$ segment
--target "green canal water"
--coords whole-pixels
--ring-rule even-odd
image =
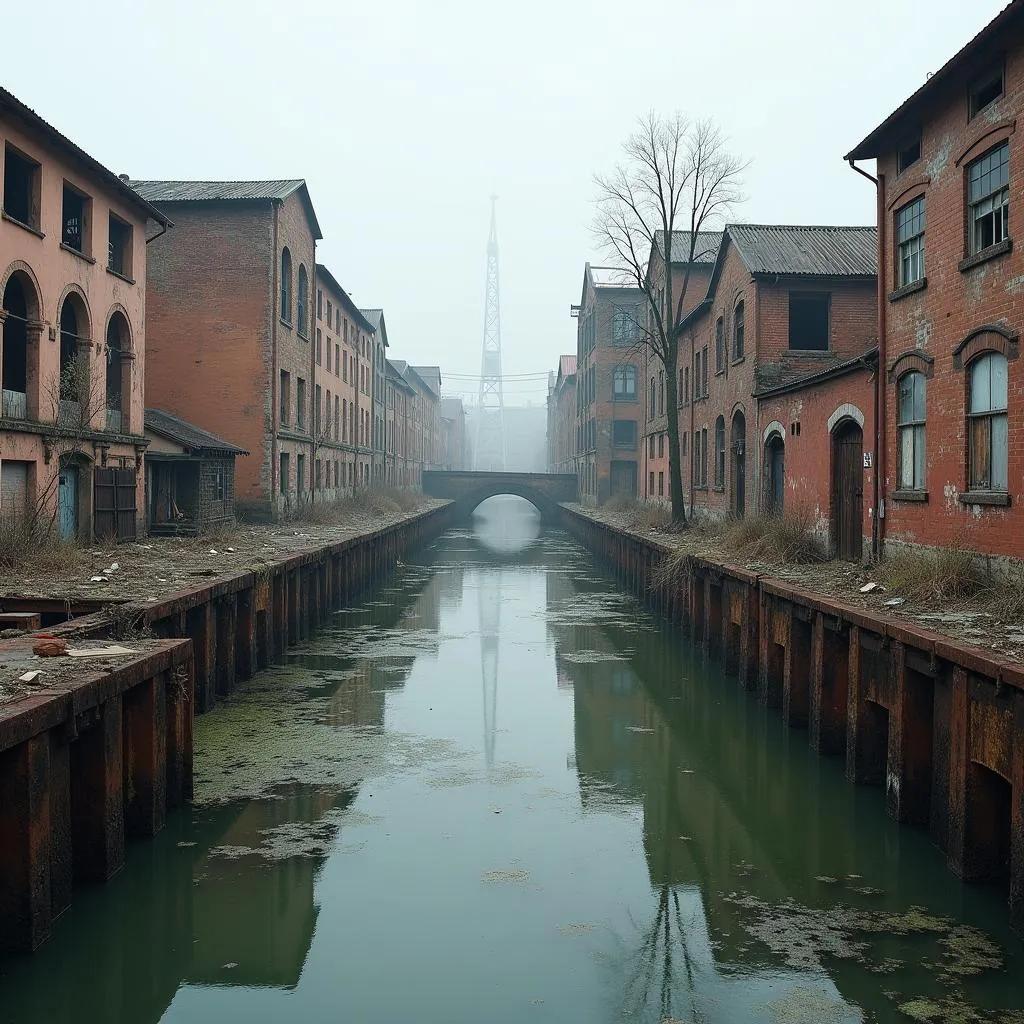
[[[451,531],[380,588],[196,724],[196,804],[172,817],[156,841],[131,844],[125,870],[107,886],[79,890],[50,943],[34,956],[0,962],[0,1022],[245,1022],[512,1024],[523,1022],[695,1022],[1024,1021],[1024,946],[1008,931],[1004,892],[960,885],[923,833],[888,821],[880,791],[846,784],[840,762],[810,753],[805,732],[790,729],[611,582],[567,535],[543,534],[520,507],[498,502],[472,531]]]

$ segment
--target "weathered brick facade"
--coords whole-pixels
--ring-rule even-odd
[[[924,545],[964,544],[991,555],[1024,557],[1024,365],[1019,358],[1019,334],[1024,318],[1024,256],[1017,242],[1024,236],[1024,142],[1016,130],[1024,102],[1024,3],[1014,2],[847,156],[850,161],[877,158],[882,265],[883,345],[885,538]],[[908,395],[916,389],[922,416],[909,409]],[[908,415],[922,426],[915,440]],[[915,443],[924,447],[911,465]],[[972,417],[972,386],[975,410],[987,415]],[[900,390],[906,393],[901,416]],[[923,218],[910,221],[916,209]]]

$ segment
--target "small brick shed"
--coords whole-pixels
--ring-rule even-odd
[[[235,519],[235,460],[238,455],[249,455],[246,451],[163,410],[145,409],[145,433],[150,443],[145,455],[147,524],[149,533],[155,535],[197,535],[210,526]]]

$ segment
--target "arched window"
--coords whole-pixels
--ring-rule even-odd
[[[656,414],[656,382],[655,377],[652,376],[650,382],[649,405],[649,418],[653,418]]]
[[[735,309],[734,320],[733,361],[738,360],[744,357],[745,339],[745,303],[741,300],[737,305]]]
[[[900,378],[898,384],[898,398],[897,421],[899,440],[898,486],[900,490],[924,491],[925,487],[925,429],[926,407],[926,377],[921,371],[911,371]]]
[[[79,344],[81,340],[88,340],[89,334],[85,308],[80,297],[73,293],[66,297],[61,307],[60,318],[59,390],[61,402],[77,402],[87,400],[88,362],[79,358]]]
[[[0,386],[3,392],[2,416],[20,419],[27,419],[27,383],[29,322],[38,318],[38,302],[32,282],[24,271],[15,271],[9,278],[4,288],[2,304],[5,314],[2,331],[2,362],[0,366]]]
[[[108,324],[106,338],[106,391],[107,429],[120,431],[123,426],[122,420],[124,391],[124,361],[129,345],[128,324],[123,314],[115,311]]]
[[[658,409],[659,415],[664,413],[664,398],[665,394],[664,371],[658,371]]]
[[[292,289],[292,264],[290,252],[286,246],[282,251],[281,262],[280,305],[280,318],[287,323],[291,323]]]
[[[307,337],[308,276],[304,265],[300,264],[298,275],[297,304],[297,329],[300,336]]]
[[[725,434],[724,417],[720,415],[717,419],[715,425],[715,487],[724,488],[725,470]]]
[[[970,385],[968,423],[969,445],[969,485],[971,490],[988,490],[1006,493],[1008,489],[1008,365],[1006,356],[996,352],[986,352],[970,363]]]

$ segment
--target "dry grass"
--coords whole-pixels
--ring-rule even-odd
[[[917,549],[899,549],[890,553],[879,565],[879,575],[888,588],[903,598],[928,604],[944,604],[976,598],[992,588],[993,582],[979,565],[976,554],[966,547],[955,546],[931,550]]]
[[[31,571],[40,575],[76,570],[88,562],[87,554],[74,542],[61,540],[55,528],[48,524],[33,524],[24,520],[12,518],[0,520],[0,570],[7,572]]]
[[[416,511],[425,504],[421,494],[396,488],[373,488],[359,491],[353,496],[334,501],[316,501],[304,504],[290,513],[287,517],[290,521],[322,525],[344,525],[356,516],[398,516]]]
[[[671,510],[667,505],[642,502],[623,496],[616,496],[603,505],[603,510],[615,515],[626,528],[641,532],[649,532],[664,529],[671,524]]]
[[[732,555],[746,559],[785,564],[819,564],[829,561],[829,554],[820,536],[815,532],[813,519],[808,513],[799,510],[780,516],[753,515],[729,522],[720,538],[723,549]]]

